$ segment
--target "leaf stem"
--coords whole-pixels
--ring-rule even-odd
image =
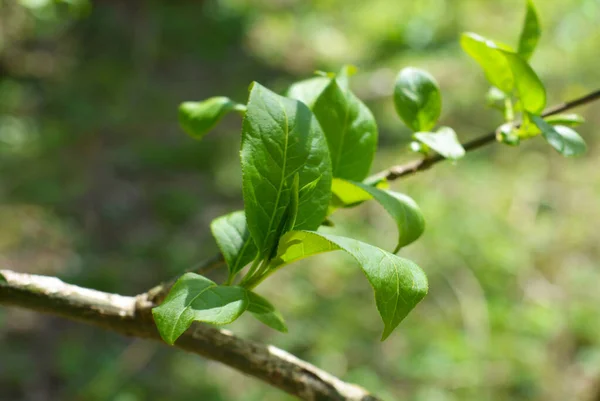
[[[253,262],[247,273],[243,279],[241,283],[242,286],[245,282],[246,282],[255,274],[259,267],[259,266],[264,260],[260,258],[260,255],[257,255],[257,256]]]

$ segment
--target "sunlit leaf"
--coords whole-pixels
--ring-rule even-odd
[[[542,118],[539,116],[532,116],[532,119],[541,131],[543,136],[551,146],[564,156],[568,157],[581,155],[587,150],[587,146],[584,140],[572,129],[568,127],[559,125],[555,126],[548,123]]]
[[[461,38],[461,45],[466,52],[479,63],[485,72],[490,83],[509,95],[515,87],[519,94],[523,109],[534,114],[540,113],[544,109],[546,102],[546,92],[543,84],[526,60],[512,50],[509,46],[495,42],[473,33],[464,33]]]
[[[368,175],[376,149],[378,133],[375,119],[369,109],[348,89],[341,86],[337,79],[332,79],[329,84],[319,96],[313,107],[313,111],[325,134],[330,151],[333,177],[357,180],[362,180]]]
[[[500,50],[508,62],[514,77],[515,86],[519,95],[523,109],[531,113],[536,114],[541,113],[545,107],[546,103],[546,91],[544,86],[539,77],[527,62],[517,54],[509,51]]]
[[[397,253],[400,248],[413,242],[421,236],[425,227],[425,223],[424,218],[420,209],[414,200],[406,195],[392,191],[384,190],[361,183],[355,182],[349,182],[360,190],[365,192],[381,204],[394,220],[398,230],[398,241],[393,253]]]
[[[513,74],[507,59],[502,53],[498,51],[501,47],[506,50],[512,50],[508,46],[491,41],[475,33],[463,33],[460,42],[464,51],[480,65],[490,83],[505,93],[511,93],[514,87],[514,83]]]
[[[351,207],[368,200],[372,199],[371,195],[352,183],[344,179],[334,178],[332,182],[332,203],[336,207]]]
[[[323,73],[316,77],[311,78],[296,82],[290,86],[285,96],[302,102],[312,109],[317,99],[330,83],[332,78],[336,77],[339,84],[343,89],[348,89],[349,85],[349,78],[356,73],[356,67],[351,65],[344,65],[337,75],[333,73]]]
[[[413,137],[423,143],[441,155],[446,158],[455,160],[464,157],[465,151],[460,143],[454,130],[449,127],[442,127],[436,132],[416,132]]]
[[[226,114],[234,110],[242,111],[244,106],[236,103],[226,97],[215,97],[199,102],[184,102],[179,107],[179,122],[181,127],[187,134],[196,139],[200,139],[214,127],[222,118]]]
[[[382,340],[386,339],[394,329],[423,298],[427,294],[428,288],[427,279],[423,271],[411,261],[400,257],[373,246],[348,238],[305,231],[292,231],[283,236],[280,242],[275,262],[282,266],[315,254],[336,250],[343,250],[353,257],[358,263],[367,277],[375,293],[376,304],[385,326],[382,336]]]
[[[541,34],[541,29],[539,20],[535,6],[532,0],[527,0],[526,14],[519,40],[518,53],[524,60],[529,60],[537,45]]]
[[[304,103],[280,96],[255,82],[252,87],[243,124],[241,156],[243,191],[247,224],[261,256],[268,259],[275,250],[277,241],[285,227],[286,212],[292,198],[292,188],[295,175],[299,176],[299,197],[295,225],[295,229],[316,229],[325,218],[331,193],[331,167],[327,141],[315,117]]]
[[[240,287],[224,286],[218,286],[210,280],[200,275],[193,273],[186,273],[174,284],[166,298],[160,306],[153,308],[152,313],[161,337],[169,344],[173,344],[191,325],[193,321],[222,325],[230,323],[237,319],[248,307],[248,294],[246,290]]]
[[[330,78],[319,76],[297,82],[291,85],[286,94],[287,97],[301,101],[309,107],[312,108],[317,99],[322,92],[330,83]]]
[[[409,67],[401,70],[396,79],[394,91],[394,102],[397,113],[402,119],[406,125],[414,131],[425,131],[429,130],[435,126],[440,115],[441,111],[441,95],[439,87],[435,79],[428,72],[415,68]]]

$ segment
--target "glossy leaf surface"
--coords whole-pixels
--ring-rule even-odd
[[[222,325],[230,323],[237,319],[248,307],[248,299],[247,290],[240,287],[220,286],[208,279],[195,273],[186,273],[174,284],[166,298],[160,306],[153,308],[152,312],[156,324],[161,336],[168,344],[172,344],[189,328],[193,321],[198,321],[218,325]]]
[[[343,250],[354,258],[361,267],[375,293],[376,304],[385,326],[382,336],[382,340],[386,339],[394,329],[423,298],[427,294],[428,288],[427,278],[422,270],[411,261],[400,257],[368,244],[348,238],[314,232],[302,231],[292,231],[282,237],[278,250],[276,262],[281,266],[315,254],[336,250]]]
[[[548,123],[538,116],[532,116],[533,121],[541,131],[543,136],[551,146],[564,156],[568,157],[581,155],[586,152],[587,148],[585,141],[572,129],[568,127],[559,125],[555,126]]]
[[[200,102],[184,102],[179,107],[179,122],[181,127],[187,134],[196,139],[201,139],[207,133],[228,113],[234,110],[241,110],[245,107],[236,103],[226,97],[213,97]]]
[[[536,8],[532,0],[527,0],[526,10],[526,14],[519,40],[518,53],[523,59],[528,60],[530,59],[538,43],[541,33],[540,21],[539,20]]]
[[[414,134],[415,138],[446,158],[456,160],[463,157],[466,152],[460,143],[454,130],[449,127],[442,127],[436,132],[418,132]]]
[[[247,223],[260,255],[268,259],[274,253],[277,241],[286,226],[286,212],[292,200],[292,190],[295,175],[299,177],[299,196],[294,229],[316,229],[325,218],[330,198],[332,174],[328,146],[324,135],[315,117],[305,104],[298,101],[282,97],[257,83],[252,87],[243,125],[241,157],[243,190]]]
[[[427,131],[433,128],[436,124],[441,112],[441,96],[439,87],[435,79],[428,72],[415,68],[409,67],[402,70],[397,76],[394,91],[394,102],[397,113],[408,127],[415,131]]]
[[[378,131],[375,119],[369,109],[348,89],[339,84],[338,79],[332,79],[320,95],[314,105],[313,111],[323,130],[327,139],[331,157],[333,177],[355,180],[363,180],[368,174],[376,151]]]

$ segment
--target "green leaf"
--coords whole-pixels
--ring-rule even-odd
[[[524,60],[529,60],[537,45],[541,34],[541,29],[539,20],[535,6],[532,0],[527,0],[526,14],[519,40],[518,53]]]
[[[331,79],[337,77],[338,85],[344,89],[349,89],[349,78],[356,73],[357,70],[355,66],[351,65],[344,65],[337,75],[333,73],[319,73],[319,76],[297,82],[291,85],[285,96],[302,102],[312,109],[318,98],[325,89],[330,83]]]
[[[461,36],[461,45],[466,52],[480,64],[491,84],[509,95],[516,86],[523,107],[526,111],[536,114],[541,112],[544,108],[546,103],[546,92],[543,84],[526,60],[512,50],[509,46],[494,42],[476,34],[466,33]]]
[[[244,202],[247,223],[261,257],[268,258],[274,253],[279,238],[285,226],[285,213],[292,198],[292,188],[295,175],[299,175],[299,196],[296,219],[294,229],[316,229],[325,218],[331,193],[331,165],[326,139],[316,119],[307,106],[298,101],[279,96],[258,83],[254,83],[251,89],[250,96],[243,124],[241,158]]]
[[[382,336],[382,341],[386,339],[394,329],[424,297],[428,290],[427,278],[423,271],[411,261],[400,257],[368,244],[348,238],[305,231],[292,231],[283,236],[279,245],[276,262],[281,266],[315,254],[336,250],[343,250],[349,254],[358,262],[374,290],[377,307],[385,326]]]
[[[346,207],[353,207],[365,201],[372,199],[371,195],[353,183],[343,179],[338,178],[334,178],[332,182],[332,204],[335,208]]]
[[[574,114],[559,114],[546,117],[544,119],[546,122],[552,125],[561,125],[569,127],[575,127],[580,125],[584,123],[585,121],[584,117],[580,115],[572,113]]]
[[[290,231],[294,228],[296,221],[298,213],[299,203],[299,175],[300,174],[296,173],[292,182],[290,197],[290,201],[287,208],[283,219],[284,223],[284,228],[279,235],[280,236],[286,232]],[[308,186],[313,187],[314,183],[309,183]]]
[[[5,283],[7,282],[6,278],[0,273],[0,283],[4,282]]]
[[[248,311],[257,319],[266,325],[278,331],[286,333],[288,330],[283,318],[280,314],[269,301],[255,293],[248,290],[248,300],[249,298]]]
[[[510,47],[493,42],[475,33],[463,33],[460,42],[464,51],[480,65],[490,83],[505,93],[511,93],[514,87],[514,81],[512,72],[509,63],[502,53],[498,51],[500,47],[510,51]]]
[[[297,82],[291,85],[286,94],[287,97],[301,101],[309,107],[312,108],[317,100],[317,99],[324,89],[329,85],[330,79],[326,77],[319,76]]]
[[[200,139],[209,131],[221,120],[223,116],[233,110],[241,111],[244,110],[244,106],[236,103],[226,97],[214,97],[200,102],[184,102],[179,107],[179,122],[181,127],[187,134],[196,139]]]
[[[539,116],[532,116],[533,121],[541,131],[543,136],[551,146],[564,156],[568,157],[581,155],[587,150],[587,146],[584,140],[575,131],[568,127],[564,126],[554,126],[546,122]]]
[[[397,77],[394,90],[394,100],[396,111],[406,125],[414,131],[426,131],[432,129],[436,124],[441,112],[441,96],[439,87],[435,79],[428,72],[415,68],[410,67],[402,69]]]
[[[344,89],[336,79],[332,79],[329,84],[319,96],[313,107],[313,111],[327,139],[331,157],[333,177],[355,180],[363,180],[368,174],[376,151],[378,131],[375,120],[369,109],[348,89]]]
[[[342,179],[334,178],[332,182],[332,196],[328,212],[328,215],[330,215],[340,208],[351,208],[371,199],[373,198],[369,193],[363,190],[349,181]],[[363,184],[383,190],[389,189],[389,184],[385,179],[376,181],[368,182],[363,182]]]
[[[424,218],[420,209],[414,200],[406,195],[392,191],[379,189],[359,182],[351,182],[352,185],[367,193],[383,206],[386,211],[391,215],[397,225],[399,236],[397,245],[393,253],[397,253],[399,249],[417,240],[422,234],[425,228],[425,223]]]
[[[517,54],[513,52],[504,50],[500,50],[508,62],[514,77],[515,86],[519,94],[520,100],[524,109],[529,112],[535,114],[541,113],[545,107],[546,103],[546,91],[543,84],[535,72],[527,62]]]
[[[172,345],[191,325],[193,321],[197,321],[220,325],[228,324],[235,320],[245,311],[249,304],[247,291],[241,287],[223,286],[218,286],[209,279],[194,273],[186,273],[174,284],[165,300],[160,306],[153,308],[152,313],[159,332],[164,341]]]
[[[221,251],[228,266],[230,279],[256,257],[257,249],[252,239],[247,226],[245,215],[243,211],[237,211],[213,220],[210,226],[213,235]]]
[[[449,127],[441,127],[436,133],[428,132],[416,132],[413,137],[423,143],[444,157],[449,159],[456,160],[464,157],[465,151],[460,143],[454,130]]]

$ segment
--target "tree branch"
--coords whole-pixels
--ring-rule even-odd
[[[426,158],[409,162],[405,164],[393,166],[374,175],[368,178],[367,181],[377,181],[383,179],[394,180],[428,169],[434,165],[446,159],[438,154],[435,154]],[[554,106],[546,110],[542,115],[544,117],[557,114],[574,108],[583,105],[593,102],[600,99],[600,90],[597,90],[574,100]],[[462,145],[466,152],[475,150],[492,143],[496,142],[496,132],[494,131],[467,142]],[[517,128],[521,124],[516,124]]]
[[[196,324],[176,341],[175,347],[217,361],[263,381],[303,400],[372,401],[379,400],[361,387],[344,382],[336,377],[276,347],[257,343],[239,338],[227,331],[204,325]],[[133,297],[107,293],[67,284],[54,277],[18,273],[8,270],[0,270],[0,305],[15,306],[50,314],[96,326],[128,336],[162,341],[151,316],[151,308],[156,305],[149,300],[147,293]]]

